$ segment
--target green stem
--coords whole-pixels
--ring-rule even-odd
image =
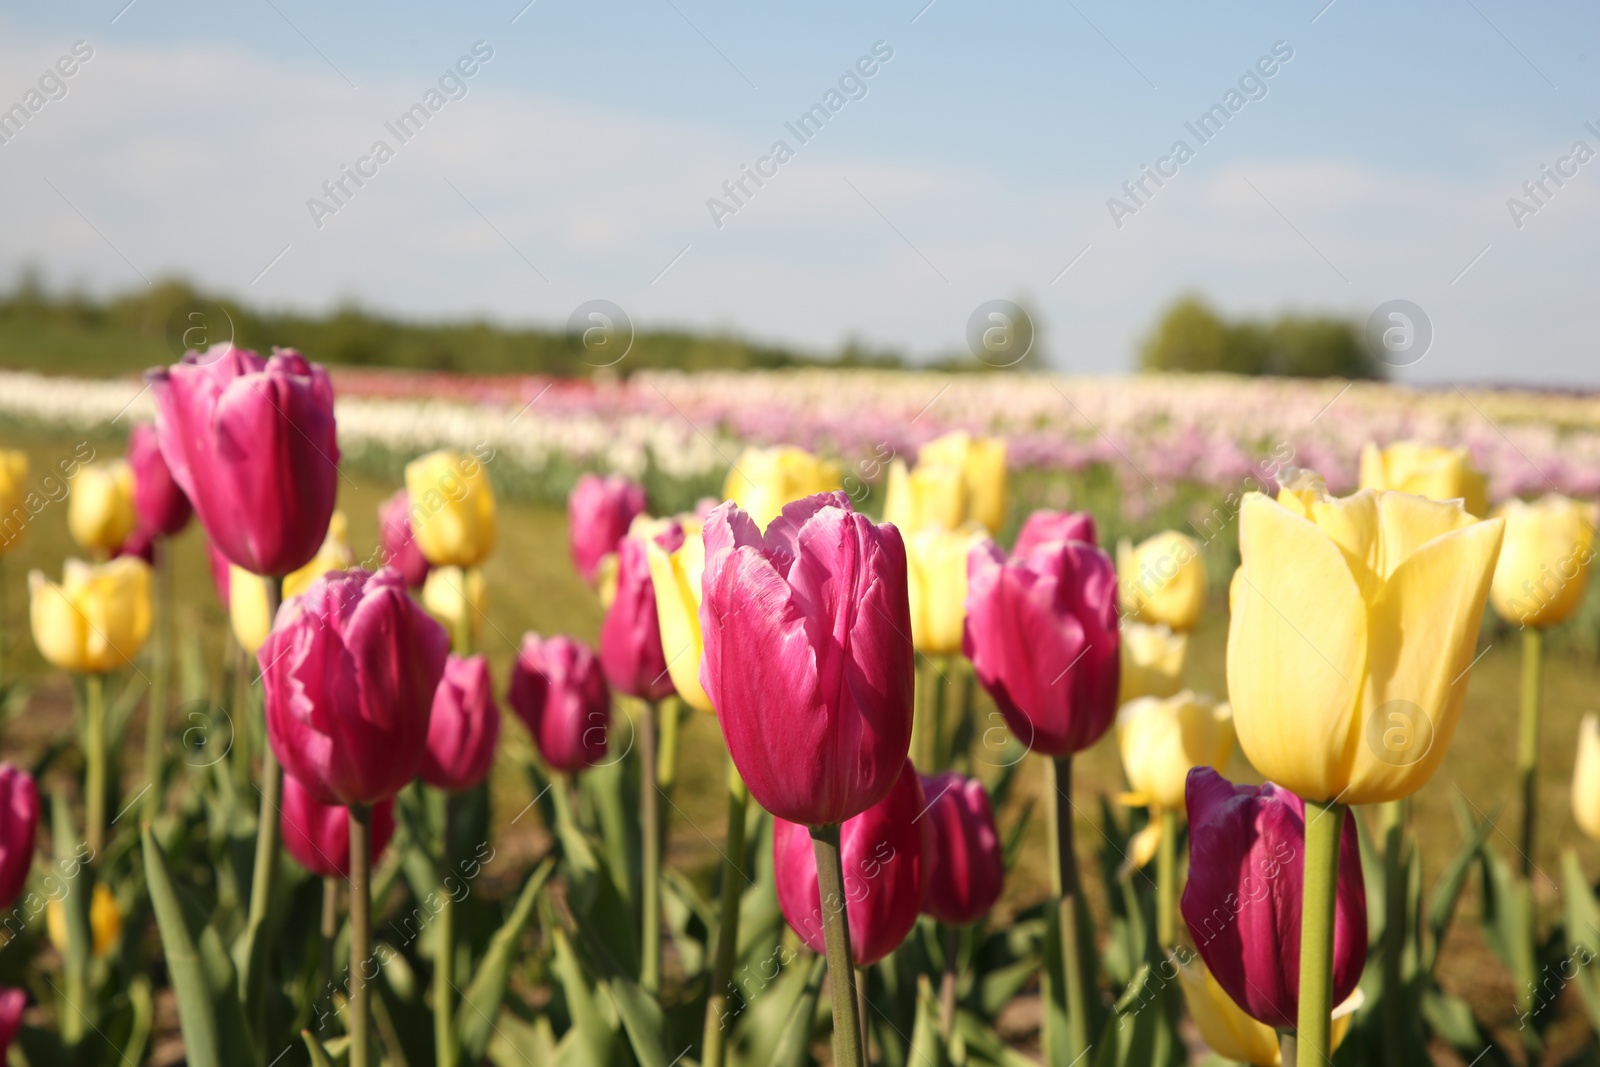
[[[1523,801],[1521,836],[1521,869],[1524,880],[1530,878],[1533,868],[1532,856],[1535,848],[1536,778],[1540,730],[1543,633],[1539,628],[1530,627],[1524,630],[1518,765]]]
[[[339,928],[338,896],[339,878],[326,876],[323,880],[322,893],[322,908],[320,932],[322,940],[321,951],[321,971],[316,988],[319,992],[327,987],[335,973],[336,944]]]
[[[454,793],[443,797],[444,819],[440,852],[440,909],[435,919],[433,1006],[435,1028],[436,1064],[440,1067],[455,1067],[459,1051],[454,1031],[453,968],[455,950],[453,904],[449,882],[453,867],[452,829],[457,803]]]
[[[1298,1059],[1297,1054],[1297,1044],[1294,1031],[1290,1030],[1279,1031],[1279,1038],[1281,1062],[1285,1065],[1296,1064]]]
[[[349,921],[351,930],[349,981],[350,1067],[371,1067],[369,1028],[370,1021],[369,990],[364,971],[371,958],[370,899],[370,864],[371,806],[353,805],[348,808],[350,857],[350,886]]]
[[[473,609],[468,599],[467,590],[468,582],[468,571],[462,570],[462,587],[459,591],[461,599],[462,610],[453,621],[452,650],[458,657],[464,658],[471,655],[472,641],[472,628],[470,614]]]
[[[638,728],[640,767],[640,808],[643,861],[641,896],[641,941],[642,953],[640,983],[643,989],[653,996],[659,994],[661,975],[661,948],[659,883],[661,866],[661,826],[658,797],[656,738],[657,703],[647,700],[642,707]]]
[[[1078,895],[1081,890],[1074,846],[1073,813],[1070,797],[1072,784],[1072,756],[1054,758],[1051,763],[1054,802],[1048,806],[1052,824],[1052,882],[1057,901],[1068,1027],[1068,1056],[1071,1063],[1082,1057],[1089,1047],[1089,989],[1083,966],[1084,960],[1079,938]]]
[[[263,746],[261,796],[258,818],[256,849],[248,917],[248,926],[259,928],[265,921],[277,872],[279,855],[279,811],[281,804],[282,772],[270,742]],[[267,607],[269,618],[275,619],[282,595],[282,578],[273,578],[267,584]],[[235,730],[236,735],[248,727],[242,725]]]
[[[661,702],[659,714],[659,738],[657,758],[657,783],[663,794],[670,798],[676,779],[681,721],[684,705],[677,697],[668,697]]]
[[[921,773],[933,773],[932,701],[933,695],[931,660],[925,655],[918,653],[920,660],[914,671],[913,721],[911,753],[914,764]]]
[[[1382,938],[1382,993],[1384,1040],[1389,1063],[1402,1064],[1407,1051],[1405,1037],[1407,1010],[1403,990],[1403,961],[1409,921],[1407,910],[1407,884],[1409,869],[1405,831],[1408,799],[1384,803],[1380,808],[1384,840],[1384,928]]]
[[[941,1039],[947,1046],[951,1038],[956,1007],[960,942],[960,928],[954,925],[944,925],[943,951],[944,964],[939,997],[940,1009],[939,1031]]]
[[[1173,810],[1162,810],[1159,815],[1160,829],[1157,862],[1157,938],[1161,948],[1170,949],[1174,942],[1175,905],[1177,892],[1176,856],[1178,831],[1177,813]]]
[[[744,835],[748,793],[740,776],[730,757],[728,764],[727,799],[727,827],[723,858],[719,921],[712,976],[703,1032],[702,1067],[723,1067],[728,1024],[725,1017],[732,987],[731,976],[737,957],[737,946],[742,894],[746,878],[740,866],[744,852]]]
[[[85,800],[85,828],[86,840],[95,857],[100,857],[104,847],[107,782],[104,685],[104,675],[90,674],[85,677],[86,698],[85,745],[86,773]]]
[[[1347,807],[1337,802],[1305,801],[1304,869],[1299,992],[1297,1067],[1326,1067],[1331,1051],[1332,978],[1335,906],[1341,834]]]
[[[840,846],[840,825],[810,827],[813,841],[831,992],[833,1019],[833,1058],[835,1067],[864,1067],[865,1061],[861,1044],[861,1022],[846,903]]]
[[[153,677],[147,712],[144,759],[147,788],[143,801],[142,816],[145,821],[153,820],[160,811],[162,798],[161,781],[168,710],[169,690],[174,628],[173,622],[174,606],[170,544],[166,538],[158,538],[155,542],[157,624],[153,646]]]

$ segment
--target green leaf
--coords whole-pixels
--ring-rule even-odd
[[[165,858],[146,824],[142,831],[146,876],[168,970],[178,1002],[180,1025],[189,1067],[221,1067],[225,1063],[215,1005],[209,978],[191,929],[173,886]],[[229,1050],[242,1055],[245,1050]]]
[[[1563,889],[1565,913],[1565,934],[1568,953],[1568,965],[1576,964],[1576,973],[1573,979],[1592,1024],[1600,1028],[1600,979],[1594,966],[1600,947],[1600,905],[1596,901],[1594,890],[1586,876],[1576,853],[1568,847],[1562,854]]]
[[[1427,920],[1430,942],[1425,947],[1422,968],[1430,973],[1434,970],[1440,949],[1471,871],[1473,860],[1480,854],[1494,823],[1486,818],[1469,833],[1461,848],[1446,866],[1429,899]]]
[[[826,972],[826,958],[821,954],[816,954],[802,992],[790,1012],[770,1061],[772,1067],[802,1067],[807,1063],[823,978]]]
[[[456,1026],[466,1062],[481,1062],[494,1035],[495,1019],[499,1013],[521,936],[533,912],[537,896],[554,870],[554,861],[547,857],[526,881],[510,914],[493,936],[472,980],[463,992],[456,1016]]]
[[[585,976],[566,934],[558,925],[551,931],[555,951],[552,970],[561,984],[573,1030],[585,1054],[577,1058],[582,1062],[593,1065],[614,1064],[618,1052],[615,1032],[601,1014],[590,983]]]
[[[932,990],[931,982],[926,974],[917,976],[917,1008],[912,1028],[910,1049],[906,1062],[923,1067],[945,1067],[948,1062],[947,1051],[940,1037],[938,1028],[940,1009]]]
[[[309,1052],[312,1067],[334,1067],[334,1061],[324,1047],[310,1031],[303,1029],[300,1034]]]
[[[987,1061],[1005,1067],[1037,1067],[1035,1061],[1008,1046],[994,1029],[982,1020],[968,1012],[958,1009],[953,1032],[968,1048]]]

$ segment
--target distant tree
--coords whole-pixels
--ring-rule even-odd
[[[1140,368],[1149,371],[1223,372],[1239,374],[1308,377],[1381,378],[1383,369],[1367,348],[1356,324],[1344,319],[1321,316],[1283,315],[1273,322],[1252,321],[1226,322],[1197,297],[1185,295],[1172,305],[1159,321],[1153,334],[1141,345]]]
[[[1141,369],[1167,371],[1258,373],[1254,368],[1241,365],[1227,324],[1197,297],[1182,297],[1164,314],[1152,336],[1144,342],[1141,352]]]

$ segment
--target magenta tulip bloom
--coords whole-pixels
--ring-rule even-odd
[[[840,844],[844,894],[853,959],[857,966],[871,966],[899,946],[916,922],[927,892],[929,841],[922,784],[910,760],[902,758],[902,770],[887,796],[842,824]],[[807,826],[775,817],[773,831],[774,857],[778,902],[787,922],[809,947],[820,953],[824,951],[824,903],[820,900],[813,841]],[[837,909],[839,902],[831,901],[826,906]]]
[[[157,430],[152,426],[140,423],[131,430],[127,458],[134,475],[133,501],[139,527],[162,536],[173,536],[182,530],[191,517],[192,508],[188,498],[172,476],[161,453]]]
[[[508,701],[527,727],[545,762],[555,770],[572,773],[602,761],[606,755],[610,717],[610,694],[597,657],[586,645],[567,636],[556,636],[547,640],[528,632],[513,667]]]
[[[899,775],[911,740],[913,664],[905,550],[899,530],[854,513],[844,492],[818,494],[789,504],[763,533],[747,514],[730,501],[711,511],[703,532],[706,556],[700,614],[704,641],[700,678],[720,719],[732,759],[756,801],[778,818],[813,826],[840,824],[886,797]]]
[[[0,764],[0,910],[11,908],[21,896],[31,869],[40,810],[39,796],[35,782],[29,773],[9,763]]]
[[[16,987],[0,987],[0,1062],[4,1062],[10,1046],[19,1032],[27,998],[26,991]]]
[[[1093,516],[1086,512],[1069,512],[1041,509],[1033,512],[1024,522],[1016,542],[1013,555],[1020,558],[1027,558],[1038,547],[1052,542],[1075,541],[1097,546],[1097,533]]]
[[[616,594],[603,623],[600,638],[600,658],[607,680],[613,689],[645,700],[660,700],[675,693],[663,648],[653,582],[650,574],[646,544],[640,537],[624,537],[617,547],[618,571]],[[655,539],[669,553],[683,546],[684,533],[675,522]]]
[[[335,504],[339,454],[336,438],[332,387],[324,370],[292,350],[278,350],[266,361],[252,352],[226,345],[187,355],[173,367],[154,369],[147,374],[156,401],[159,447],[175,482],[187,496],[212,540],[233,563],[262,576],[284,576],[309,562],[322,545]]]
[[[114,557],[130,556],[138,558],[153,566],[155,562],[155,534],[150,530],[142,526],[136,526],[114,553]]]
[[[429,784],[447,791],[457,792],[472,788],[485,779],[492,765],[500,730],[500,712],[493,699],[491,679],[485,657],[481,655],[464,658],[450,655],[434,697],[421,776]]]
[[[1180,908],[1199,953],[1221,986],[1237,1004],[1258,1021],[1277,1029],[1297,1026],[1305,837],[1303,801],[1293,793],[1269,783],[1259,786],[1235,786],[1208,766],[1189,771],[1186,800],[1191,842],[1191,866]],[[1365,965],[1367,950],[1366,900],[1356,828],[1353,815],[1343,825],[1335,906],[1333,961],[1333,1004],[1340,1004],[1355,990]]]
[[[258,654],[262,670],[268,736],[278,760],[321,804],[372,804],[390,797],[420,773],[428,738],[430,713],[448,655],[449,639],[444,629],[407,595],[400,573],[387,567],[373,574],[358,568],[327,573],[285,603]]]
[[[645,488],[618,475],[602,477],[594,474],[583,474],[568,498],[569,538],[573,560],[582,578],[593,586],[597,580],[597,572],[602,558],[617,551],[618,545],[626,535],[634,518],[645,510],[646,502]]]
[[[929,823],[929,891],[923,910],[940,922],[960,926],[982,919],[999,898],[1004,884],[1004,857],[989,797],[981,781],[951,772],[921,778],[927,805],[923,820]]]
[[[283,780],[280,828],[284,847],[303,868],[319,877],[348,879],[350,874],[349,820],[347,807],[319,803],[293,775],[285,775]],[[392,797],[375,804],[372,811],[369,859],[375,861],[390,841],[395,827],[393,811],[394,802]]]
[[[1058,758],[1089,748],[1112,725],[1117,707],[1120,668],[1116,570],[1102,550],[1079,541],[1041,543],[1029,556],[1006,556],[992,541],[974,549],[968,559],[968,593],[963,650],[1015,736],[1030,749]]]
[[[398,490],[381,505],[379,510],[381,544],[385,563],[399,570],[409,587],[415,589],[423,585],[432,567],[415,541],[410,518],[410,500],[408,492],[403,488]]]

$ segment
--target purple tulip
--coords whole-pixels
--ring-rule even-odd
[[[500,712],[493,699],[491,679],[486,660],[481,654],[466,658],[450,655],[432,703],[426,750],[421,771],[422,780],[440,789],[457,792],[472,788],[485,779],[492,765],[500,730]]]
[[[645,700],[660,700],[675,693],[663,647],[653,583],[649,568],[647,548],[642,537],[624,537],[617,547],[618,567],[616,594],[603,622],[600,639],[600,658],[607,680],[613,689]],[[654,539],[669,553],[682,546],[684,536],[681,526],[674,523]]]
[[[1180,907],[1197,950],[1221,986],[1237,1004],[1258,1021],[1278,1029],[1297,1026],[1305,837],[1304,805],[1298,795],[1269,783],[1259,786],[1235,786],[1209,767],[1191,769],[1187,781],[1187,811],[1190,829],[1191,865]],[[1343,825],[1335,905],[1332,1002],[1339,1005],[1355,990],[1365,965],[1367,950],[1366,900],[1356,828],[1353,815]]]
[[[406,489],[399,489],[381,505],[379,513],[381,543],[386,564],[395,568],[401,573],[408,587],[415,589],[423,585],[432,567],[415,541],[410,518],[410,498]]]
[[[12,907],[21,895],[31,869],[40,810],[39,796],[35,782],[29,773],[9,763],[0,764],[0,911]]]
[[[937,920],[952,925],[966,925],[983,917],[1000,897],[1004,883],[1004,857],[990,800],[981,781],[951,772],[922,777],[922,787],[927,800],[923,817],[930,827],[929,891],[923,910]]]
[[[817,494],[789,504],[763,534],[750,517],[730,501],[712,511],[703,529],[706,558],[700,614],[704,641],[700,680],[718,713],[732,759],[757,803],[779,818],[812,826],[840,824],[885,798],[899,776],[911,741],[913,664],[905,550],[899,530],[854,513],[844,492]]]
[[[1117,705],[1120,664],[1116,573],[1111,559],[1097,547],[1078,541],[1041,542],[1029,556],[1007,556],[991,541],[974,549],[968,559],[968,596],[963,649],[1013,732],[1027,747],[1057,758],[1091,747],[1113,723]]]
[[[280,824],[283,846],[304,869],[323,878],[350,879],[349,817],[347,807],[319,803],[295,777],[286,774],[283,780]],[[392,796],[374,805],[371,818],[369,862],[384,851],[393,834],[395,823],[393,812],[394,802]]]
[[[332,388],[325,371],[292,350],[277,350],[268,360],[225,344],[202,354],[191,352],[173,367],[150,370],[147,376],[155,396],[159,447],[175,482],[186,494],[213,541],[232,562],[260,576],[284,576],[310,561],[323,543],[336,499],[339,451],[336,439]]]
[[[138,527],[162,536],[173,536],[182,530],[192,516],[192,507],[187,496],[174,479],[161,452],[158,434],[154,426],[139,424],[131,430],[127,458],[134,475],[133,501]]]
[[[580,477],[568,500],[569,538],[574,563],[583,579],[592,585],[597,581],[596,573],[603,558],[615,552],[635,517],[644,511],[646,504],[645,488],[618,475],[602,476],[586,474]]]
[[[27,996],[25,989],[14,987],[0,987],[0,1062],[4,1061],[9,1049],[21,1027],[22,1017],[26,1006]]]
[[[419,774],[425,754],[433,699],[446,665],[449,643],[445,630],[408,596],[400,573],[387,567],[373,574],[359,568],[326,573],[284,604],[260,652],[268,738],[281,764],[322,804],[372,804],[391,796]]]
[[[513,667],[508,700],[529,731],[544,760],[555,770],[573,773],[599,762],[606,755],[610,716],[610,694],[598,660],[590,647],[567,636],[558,636],[545,640],[536,634],[527,633]]]
[[[1076,541],[1091,545],[1098,545],[1096,527],[1093,516],[1087,512],[1070,512],[1041,509],[1033,512],[1024,523],[1017,539],[1013,555],[1022,559],[1030,556],[1036,548],[1053,542]]]

